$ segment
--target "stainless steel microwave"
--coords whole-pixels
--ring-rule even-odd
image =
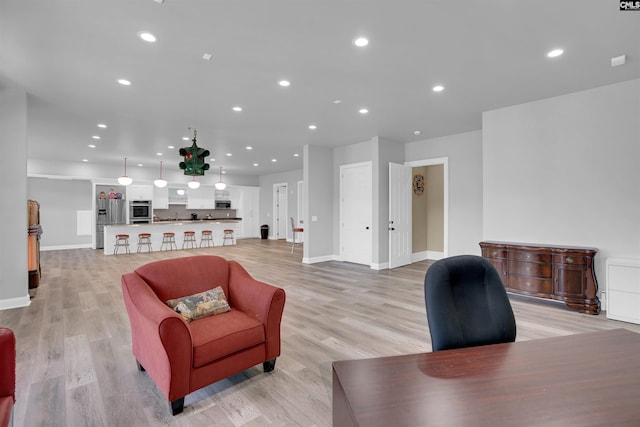
[[[227,200],[216,200],[215,204],[215,208],[218,209],[230,209],[231,207],[231,201]]]

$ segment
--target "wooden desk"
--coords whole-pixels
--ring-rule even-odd
[[[385,426],[582,426],[640,426],[640,335],[623,329],[617,329],[561,337],[402,356],[333,362],[333,426]]]

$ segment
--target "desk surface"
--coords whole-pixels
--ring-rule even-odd
[[[605,426],[640,425],[640,335],[623,329],[616,329],[561,337],[411,355],[333,362],[333,407],[334,427],[347,426]]]

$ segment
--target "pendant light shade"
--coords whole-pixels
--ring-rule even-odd
[[[192,189],[196,189],[199,188],[200,184],[199,182],[195,180],[195,176],[194,178],[193,176],[192,181],[188,182],[188,187]]]
[[[131,184],[133,180],[129,177],[127,176],[126,167],[126,162],[127,158],[125,156],[124,161],[124,175],[118,178],[118,182],[120,185],[127,186]]]
[[[218,190],[223,190],[226,188],[226,184],[222,181],[222,167],[220,167],[220,176],[219,183],[218,181],[215,185],[215,188]]]
[[[154,180],[154,185],[159,188],[163,188],[167,186],[167,181],[162,178],[162,161],[160,161],[160,176],[158,179]]]

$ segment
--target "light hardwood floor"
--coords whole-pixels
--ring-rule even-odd
[[[290,243],[248,238],[233,246],[159,253],[104,256],[101,251],[86,249],[42,252],[42,281],[29,307],[0,311],[0,325],[12,328],[17,336],[17,403],[15,409],[16,426],[323,426],[331,426],[331,365],[332,361],[425,352],[431,350],[423,297],[423,282],[428,260],[392,270],[375,271],[364,266],[339,262],[329,262],[307,265],[301,263],[302,249],[290,254]],[[214,254],[239,261],[255,278],[284,288],[287,296],[282,323],[282,352],[272,373],[264,374],[260,365],[186,396],[184,413],[174,417],[170,415],[168,404],[145,373],[138,372],[131,351],[129,323],[122,299],[120,275],[148,262],[194,254]],[[594,316],[569,311],[559,306],[513,299],[512,304],[516,315],[519,341],[605,329],[624,328],[640,333],[640,326],[606,319],[604,315]]]

